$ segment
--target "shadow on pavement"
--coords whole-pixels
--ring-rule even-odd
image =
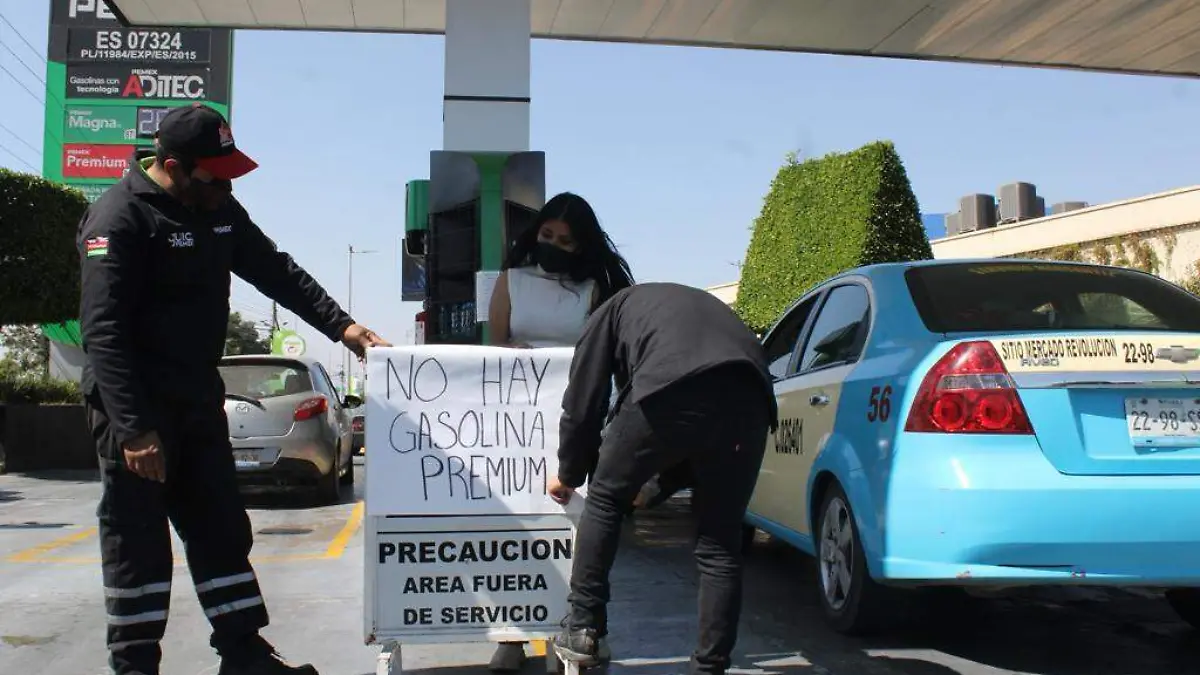
[[[872,638],[851,638],[834,632],[826,623],[818,600],[815,564],[809,556],[760,534],[746,561],[741,647],[748,639],[769,644],[781,651],[793,649],[834,674],[891,675],[995,674],[1012,673],[1047,675],[1167,675],[1200,674],[1200,634],[1178,618],[1156,592],[1084,587],[1030,589],[999,598],[975,598],[955,589],[932,589],[897,592],[895,620],[886,631]],[[651,564],[671,565],[695,579],[691,558],[692,529],[688,506],[677,497],[658,509],[638,515],[627,535]],[[677,668],[654,672],[685,672],[686,663]],[[614,635],[614,651],[622,649]],[[768,667],[761,669],[773,673],[780,669]],[[621,591],[614,586],[614,600]]]
[[[354,463],[355,481],[353,486],[343,486],[336,504],[321,503],[317,501],[312,490],[307,487],[243,487],[242,492],[247,508],[269,510],[307,511],[328,508],[339,505],[353,504],[363,499],[364,468],[359,458]]]
[[[38,481],[78,483],[90,483],[99,482],[100,478],[99,469],[52,470],[31,472],[12,472],[3,475],[10,477]]]
[[[8,490],[0,490],[0,503],[15,501],[24,499],[20,491]]]
[[[657,658],[647,657],[622,659],[603,667],[591,668],[583,672],[589,675],[686,675],[689,671],[688,659],[679,658]],[[731,675],[813,675],[826,672],[810,664],[777,666],[769,663],[767,659],[777,659],[795,656],[792,654],[770,655],[737,661],[727,672]],[[485,665],[420,668],[403,671],[408,675],[492,675]],[[546,671],[541,658],[531,658],[520,671],[520,675],[540,675]],[[928,671],[929,675],[942,675],[953,671]],[[375,673],[365,673],[362,675],[375,675]]]

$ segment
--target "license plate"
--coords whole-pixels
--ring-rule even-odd
[[[236,467],[240,469],[258,468],[263,465],[264,461],[270,462],[265,449],[235,449],[233,453]]]
[[[1130,436],[1135,439],[1150,438],[1200,438],[1200,399],[1185,398],[1128,398],[1125,405],[1127,426]]]

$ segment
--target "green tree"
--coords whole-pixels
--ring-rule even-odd
[[[23,375],[46,376],[49,370],[50,343],[37,325],[10,325],[0,329],[0,344],[5,348],[5,354],[0,371]]]
[[[89,203],[81,192],[34,175],[18,173],[0,168],[0,325],[53,323],[73,319],[78,311],[80,259],[75,240],[77,226]]]
[[[256,323],[250,320],[243,319],[239,312],[231,312],[229,316],[225,346],[225,355],[270,354],[270,336],[260,337]]]
[[[847,153],[833,153],[803,162],[797,153],[790,153],[774,179],[755,224],[745,258],[735,309],[745,322],[756,331],[765,331],[788,305],[821,281],[855,267],[880,263],[932,259],[932,253],[905,167],[891,142],[875,142]]]

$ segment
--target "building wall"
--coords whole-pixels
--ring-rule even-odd
[[[1079,210],[943,238],[930,242],[936,259],[1012,257],[1035,257],[1048,251],[1076,245],[1085,251],[1101,242],[1134,238],[1143,240],[1153,248],[1162,264],[1158,274],[1177,282],[1193,274],[1195,262],[1200,259],[1200,185],[1123,201],[1098,205]]]
[[[719,298],[727,305],[732,306],[736,300],[738,285],[737,281],[706,288],[705,290]]]

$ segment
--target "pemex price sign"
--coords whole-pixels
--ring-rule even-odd
[[[229,117],[232,73],[232,29],[125,27],[104,0],[52,0],[48,47],[43,176],[79,188],[92,202],[129,170],[129,161],[139,148],[151,148],[159,120],[170,108],[202,101]]]

